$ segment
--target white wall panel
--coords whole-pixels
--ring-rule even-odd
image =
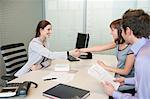
[[[122,17],[123,13],[130,8],[130,9],[141,8],[145,10],[146,11],[150,11],[150,0],[45,0],[45,11],[46,19],[48,19],[53,25],[53,32],[52,36],[49,41],[50,49],[53,50],[67,50],[71,48],[74,48],[76,39],[76,33],[84,31],[84,29],[86,29],[86,33],[90,33],[90,40],[89,47],[100,44],[104,44],[113,40],[111,35],[109,26],[112,21]],[[110,54],[114,51],[109,51],[105,52]],[[85,11],[86,8],[86,13]]]
[[[75,48],[75,43],[78,31],[79,32],[83,32],[83,1],[81,0],[45,0],[45,7],[46,13],[45,11],[46,19],[49,20],[52,24],[53,30],[53,34],[51,36],[49,41],[50,49],[53,50],[58,51],[67,50]]]

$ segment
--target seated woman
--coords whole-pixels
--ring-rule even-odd
[[[82,52],[92,52],[103,51],[115,48],[116,50],[116,56],[118,61],[117,68],[114,68],[105,64],[101,61],[99,60],[97,61],[99,65],[103,67],[103,68],[107,70],[115,73],[115,77],[123,76],[124,77],[133,77],[134,75],[134,67],[133,69],[134,64],[134,60],[135,58],[133,54],[130,50],[130,45],[126,44],[125,41],[121,35],[121,19],[118,19],[114,21],[110,24],[111,31],[114,41],[106,44],[93,47],[89,48],[84,48],[79,50]],[[122,90],[121,86],[119,90]],[[125,90],[125,88],[122,89]],[[131,88],[130,86],[129,89]],[[133,89],[133,86],[132,87]]]
[[[15,76],[20,76],[30,71],[38,70],[39,69],[45,66],[48,66],[50,64],[49,60],[54,59],[67,59],[68,54],[70,54],[76,57],[80,56],[80,54],[79,50],[76,49],[71,51],[61,52],[52,52],[48,49],[46,43],[47,45],[47,38],[51,35],[52,31],[52,27],[51,23],[45,20],[43,20],[39,22],[36,29],[36,33],[35,38],[33,38],[29,44],[28,51],[28,60],[26,64],[17,72],[16,71]]]

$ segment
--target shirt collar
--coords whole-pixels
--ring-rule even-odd
[[[35,37],[37,38],[33,38],[33,41],[38,43],[41,44],[43,43],[41,42],[39,37]]]
[[[135,43],[131,46],[131,50],[133,51],[134,55],[138,55],[137,54],[143,45],[146,43],[147,39],[142,37],[141,39],[140,39]]]

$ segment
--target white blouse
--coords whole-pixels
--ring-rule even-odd
[[[28,60],[26,64],[18,71],[15,73],[15,76],[20,76],[30,71],[31,66],[39,62],[40,61],[42,61],[43,57],[45,57],[49,59],[67,59],[67,52],[51,52],[48,48],[44,47],[42,43],[39,38],[39,37],[37,38],[33,38],[30,43],[28,49]]]

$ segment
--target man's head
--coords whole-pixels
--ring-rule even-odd
[[[122,18],[124,19],[129,18],[135,16],[133,17],[138,17],[144,14],[145,14],[144,10],[140,9],[129,9],[123,14]]]
[[[132,43],[130,44],[134,43],[137,39],[144,37],[144,38],[148,38],[150,34],[150,16],[146,13],[145,12],[143,13],[142,14],[137,16],[138,15],[134,16],[134,15],[129,17],[123,18],[122,23],[122,35],[125,40],[127,43]]]

